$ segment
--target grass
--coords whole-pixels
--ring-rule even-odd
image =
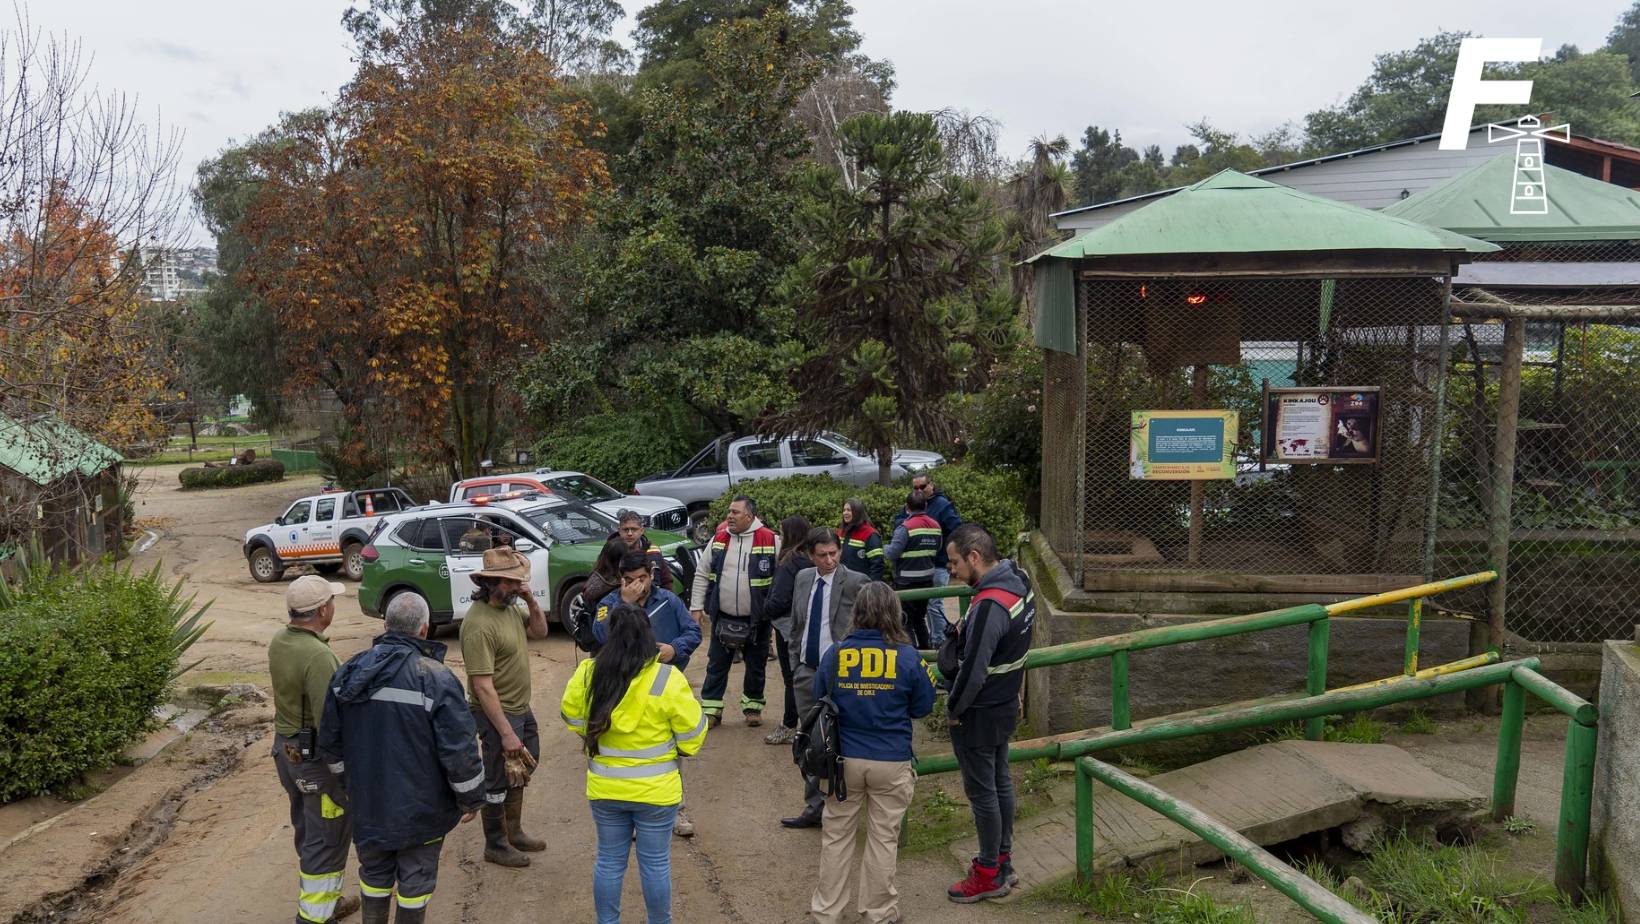
[[[915,798],[905,821],[906,833],[902,850],[908,853],[917,853],[945,846],[972,829],[972,820],[965,804],[952,797],[936,781],[930,784],[931,791],[925,796]]]
[[[1382,744],[1388,728],[1387,724],[1374,719],[1366,713],[1357,713],[1346,718],[1328,717],[1325,724],[1323,740],[1336,743]],[[1259,736],[1259,743],[1271,743],[1287,740],[1299,740],[1305,738],[1303,722],[1290,722],[1270,728]]]
[[[129,466],[144,466],[189,463],[220,462],[231,460],[234,456],[233,452],[227,449],[202,449],[191,454],[185,451],[171,450],[128,460],[125,464]]]
[[[1535,830],[1537,824],[1529,818],[1513,815],[1509,815],[1503,822],[1504,830],[1510,834],[1519,835],[1529,834]]]
[[[1411,713],[1401,724],[1401,730],[1406,734],[1429,735],[1434,734],[1438,727],[1436,722],[1422,709],[1414,709]]]
[[[1032,894],[1030,902],[1071,904],[1105,918],[1121,918],[1160,924],[1256,924],[1257,919],[1246,903],[1224,904],[1196,888],[1205,880],[1197,879],[1184,888],[1172,887],[1165,876],[1153,869],[1140,880],[1122,872],[1102,877],[1089,884],[1070,880]]]
[[[1551,885],[1536,877],[1519,875],[1504,868],[1495,851],[1479,844],[1459,846],[1422,843],[1399,833],[1377,841],[1363,861],[1351,867],[1355,875],[1344,881],[1336,870],[1315,859],[1303,863],[1300,871],[1374,917],[1389,924],[1532,924],[1539,921],[1573,922],[1577,924],[1615,924],[1617,917],[1608,903],[1574,904],[1559,894]]]

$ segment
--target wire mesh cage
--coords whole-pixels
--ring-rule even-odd
[[[1084,503],[1078,570],[1210,571],[1276,574],[1419,574],[1431,488],[1432,449],[1445,281],[1429,276],[1339,278],[1083,279],[1079,293],[1086,325]],[[1149,480],[1134,468],[1134,411],[1211,409],[1236,413],[1228,477],[1197,481]],[[1262,432],[1267,388],[1375,392],[1375,412],[1328,428],[1305,462],[1271,461],[1270,434]]]

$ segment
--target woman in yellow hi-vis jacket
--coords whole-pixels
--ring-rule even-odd
[[[597,924],[619,924],[621,889],[634,836],[648,924],[671,924],[670,844],[674,820],[682,799],[680,757],[697,753],[704,742],[707,720],[681,671],[657,661],[658,648],[647,614],[637,606],[621,605],[608,615],[607,640],[594,659],[583,661],[569,682],[560,705],[565,722],[582,737],[589,758],[586,789],[597,831],[598,850],[592,882]]]

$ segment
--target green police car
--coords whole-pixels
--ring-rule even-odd
[[[429,606],[433,626],[460,622],[471,602],[474,586],[470,575],[481,568],[484,550],[503,543],[526,555],[531,563],[531,590],[543,609],[567,629],[567,615],[607,539],[615,533],[615,519],[588,505],[554,495],[532,492],[516,492],[455,503],[427,505],[383,518],[363,550],[364,568],[358,596],[363,613],[380,619],[390,599],[401,593],[419,594]],[[694,575],[694,545],[682,535],[651,529],[645,533],[665,554],[674,574],[674,589],[684,593]]]

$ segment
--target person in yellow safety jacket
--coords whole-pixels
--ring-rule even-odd
[[[598,850],[593,875],[593,892],[597,924],[619,924],[621,891],[630,852],[635,845],[649,924],[671,924],[670,846],[674,821],[683,796],[679,759],[699,752],[707,732],[707,718],[680,670],[657,661],[658,648],[649,618],[639,606],[619,605],[607,616],[607,641],[594,658],[581,663],[565,688],[560,713],[568,726],[583,737],[588,760],[586,791],[597,833]]]

